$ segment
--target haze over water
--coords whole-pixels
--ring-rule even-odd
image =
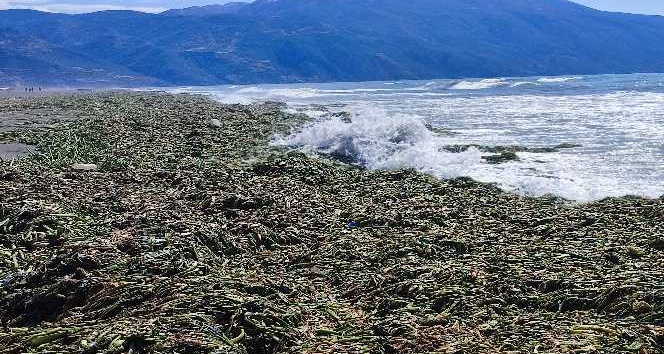
[[[287,136],[275,137],[274,144],[285,145],[311,152],[333,153],[372,169],[414,168],[441,178],[467,176],[483,182],[495,183],[503,189],[533,196],[550,194],[581,202],[596,200],[612,196],[637,195],[655,198],[664,195],[664,74],[659,74],[586,76],[414,81],[202,87],[181,88],[174,91],[209,94],[226,103],[246,103],[269,100],[287,102],[290,111],[307,113],[315,118],[310,125]],[[490,154],[474,148],[461,152],[449,152],[447,146],[473,144],[485,146],[521,145],[530,148],[553,147],[564,143],[582,146],[550,153],[518,152],[520,161],[489,165],[482,157]],[[329,114],[336,112],[351,112],[351,120]]]

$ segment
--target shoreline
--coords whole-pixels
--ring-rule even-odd
[[[102,92],[102,91],[71,89],[45,89],[41,91],[28,92],[23,89],[7,89],[5,90],[0,90],[0,99],[15,98],[30,98],[49,97],[61,95],[76,94],[82,94],[90,92]]]
[[[664,199],[614,198],[583,205],[568,205],[552,199],[521,197],[469,179],[439,180],[414,171],[371,171],[268,147],[270,137],[302,123],[304,118],[282,113],[276,104],[223,105],[201,96],[117,92],[65,97],[54,96],[0,101],[0,112],[42,119],[33,129],[30,124],[0,135],[39,147],[43,154],[11,164],[0,162],[0,256],[1,260],[0,341],[8,352],[110,350],[263,352],[449,352],[468,350],[484,353],[519,351],[565,352],[593,347],[600,351],[638,350],[657,351],[664,347],[664,264]],[[72,169],[73,164],[95,164],[95,172]]]
[[[78,95],[98,95],[108,93],[113,93],[130,92],[130,89],[116,88],[61,88],[57,87],[53,88],[46,87],[41,91],[28,92],[23,89],[10,88],[5,90],[0,90],[0,99],[23,98],[23,99],[42,98]]]
[[[165,86],[163,90],[134,90],[126,88],[88,89],[53,89],[34,94],[2,96],[0,90],[0,99],[17,99],[60,98],[70,96],[92,96],[119,95],[144,95],[189,96],[203,98],[214,104],[225,106],[251,106],[266,105],[287,106],[285,102],[267,100],[250,103],[227,103],[216,100],[213,96],[207,94],[183,92],[175,93],[168,91]],[[556,146],[540,147],[533,148],[519,145],[493,146],[486,146],[475,144],[450,145],[444,147],[450,152],[463,152],[472,146],[483,152],[488,154],[482,158],[491,163],[502,163],[517,160],[515,152],[554,152],[580,146],[572,143],[563,143]],[[658,197],[651,197],[642,195],[628,194],[617,196],[609,196],[588,201],[580,201],[570,200],[555,194],[547,194],[539,196],[535,196],[505,189],[500,187],[495,182],[484,182],[476,180],[471,177],[461,176],[450,179],[470,179],[476,183],[499,188],[502,192],[520,196],[525,198],[542,199],[553,199],[576,205],[590,204],[612,199],[634,198],[654,201],[664,199],[664,194]],[[360,165],[349,162],[344,158],[340,159],[323,154],[317,154],[312,158],[321,158],[348,166],[364,168]],[[0,132],[24,128],[12,126],[10,119],[10,124],[0,121]],[[448,134],[448,130],[428,126],[427,129],[436,134]],[[55,124],[66,121],[67,117],[57,116],[50,121]],[[44,123],[43,119],[27,123],[28,126],[36,127]],[[301,123],[310,121],[310,117],[303,120],[301,116],[297,121]],[[304,113],[285,113],[291,115],[300,115]],[[273,146],[274,149],[281,150],[286,148]],[[29,153],[33,152],[32,146],[28,146]],[[425,175],[430,175],[424,172],[416,171]],[[0,114],[0,119],[7,119]],[[404,168],[409,171],[412,168]]]

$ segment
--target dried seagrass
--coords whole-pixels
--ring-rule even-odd
[[[19,115],[32,125],[2,129],[0,140],[37,146],[35,155],[0,164],[0,352],[101,352],[322,353],[519,352],[661,352],[664,345],[664,201],[633,198],[609,199],[586,205],[572,205],[556,199],[520,197],[468,179],[440,181],[413,171],[367,171],[357,167],[268,147],[271,136],[303,124],[304,116],[283,114],[279,104],[220,105],[198,96],[123,93],[0,100],[1,116]],[[97,166],[84,171],[71,167],[77,164]]]

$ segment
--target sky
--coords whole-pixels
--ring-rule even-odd
[[[157,13],[168,9],[211,4],[219,4],[234,1],[249,1],[246,0],[126,0],[0,0],[0,9],[27,8],[44,11],[55,12],[76,13],[91,12],[105,10],[132,10]],[[584,5],[607,11],[614,11],[664,15],[664,0],[574,0]]]
[[[108,10],[131,10],[156,13],[164,11],[169,9],[212,4],[221,4],[234,1],[249,1],[247,0],[0,0],[0,9],[25,8],[51,12],[80,13]]]

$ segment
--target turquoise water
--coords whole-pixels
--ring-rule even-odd
[[[267,100],[287,102],[289,111],[309,114],[315,119],[310,125],[287,136],[275,137],[274,144],[285,145],[312,153],[319,152],[340,154],[371,169],[414,168],[441,178],[467,176],[485,182],[494,183],[506,190],[533,196],[551,194],[582,202],[613,196],[636,195],[655,198],[664,195],[664,75],[660,74],[620,75],[411,81],[202,87],[179,88],[171,91],[209,94],[224,103],[248,103]],[[493,166],[481,158],[489,154],[474,148],[454,154],[444,148],[450,145],[476,144],[486,146],[520,145],[532,148],[557,146],[564,143],[577,144],[582,146],[551,153],[518,152],[520,160]],[[351,112],[353,119],[345,120],[331,113]],[[452,135],[431,132],[431,126],[451,131]]]

